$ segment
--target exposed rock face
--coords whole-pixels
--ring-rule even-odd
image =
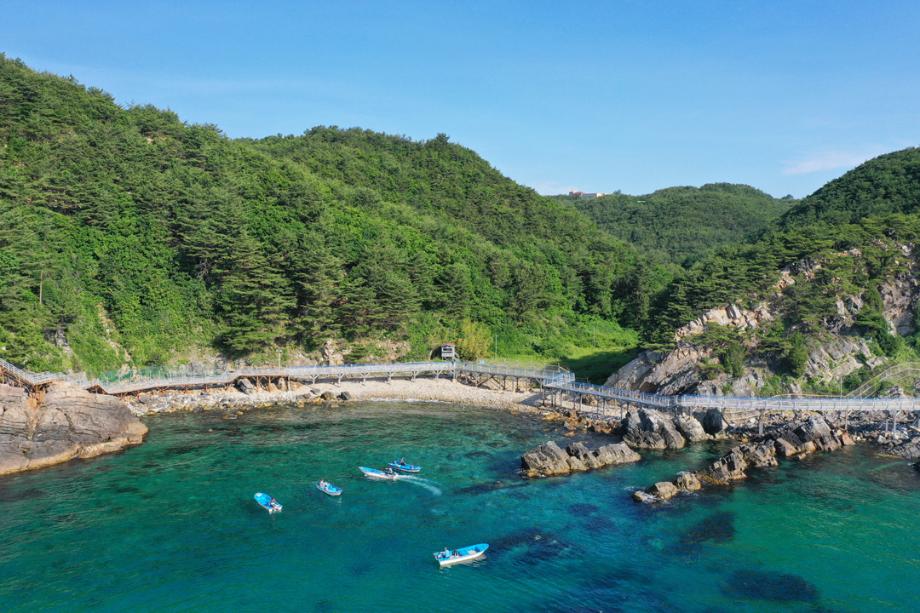
[[[732,304],[726,306],[711,309],[681,328],[675,332],[675,340],[679,341],[683,339],[703,332],[709,324],[714,324],[742,329],[750,329],[757,328],[765,322],[770,321],[774,318],[766,304],[760,304],[754,309],[745,309]]]
[[[699,365],[703,360],[711,356],[711,350],[681,343],[677,348],[666,354],[654,352],[645,352],[622,368],[625,373],[622,377],[617,373],[608,379],[607,385],[663,394],[676,394],[694,392],[701,380]]]
[[[247,395],[255,393],[257,391],[254,385],[249,379],[245,378],[241,378],[236,382],[235,386],[239,391]]]
[[[647,350],[642,352],[635,358],[625,365],[619,370],[608,378],[605,385],[627,389],[638,389],[654,367],[666,356],[656,351]]]
[[[701,423],[705,432],[710,435],[717,435],[722,433],[729,427],[720,410],[715,408],[709,408],[702,416]]]
[[[334,340],[328,338],[320,349],[323,361],[328,365],[340,365],[344,363],[344,356],[338,349],[337,345]]]
[[[529,478],[561,475],[638,461],[641,457],[625,443],[608,444],[593,450],[581,442],[570,444],[564,450],[552,440],[524,454],[521,459],[523,475]]]
[[[908,258],[909,272],[904,272],[887,282],[882,284],[879,289],[883,302],[883,313],[892,334],[905,335],[911,334],[915,331],[913,311],[918,292],[918,280],[913,267],[913,258]]]
[[[710,438],[703,426],[694,416],[685,414],[680,414],[674,417],[674,422],[677,428],[687,441],[693,443],[702,441]]]
[[[338,399],[342,401],[348,401],[352,399],[352,395],[351,393],[347,391],[343,391],[338,395]]]
[[[912,439],[892,448],[890,451],[891,454],[910,460],[920,460],[920,436],[914,436]]]
[[[695,473],[687,471],[678,473],[675,484],[680,491],[685,492],[693,492],[699,490],[702,486],[698,478]]]
[[[677,449],[685,447],[686,439],[678,430],[670,417],[656,410],[642,408],[638,409],[630,409],[623,423],[623,440],[632,447],[652,449]]]
[[[746,478],[748,469],[773,467],[778,465],[777,456],[786,457],[799,456],[819,450],[830,451],[854,443],[845,432],[833,431],[822,417],[812,417],[797,427],[784,429],[757,443],[747,443],[734,447],[726,454],[698,473],[680,472],[672,484],[673,490],[658,483],[643,491],[634,492],[633,497],[637,502],[652,503],[670,499],[677,492],[692,492],[701,488],[703,484],[726,485]]]
[[[104,395],[92,394],[78,387],[64,383],[54,383],[43,397],[29,397],[24,390],[0,384],[0,475],[49,466],[76,458],[89,458],[141,443],[148,428],[134,416],[120,399]]]

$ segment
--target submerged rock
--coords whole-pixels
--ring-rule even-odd
[[[0,384],[0,475],[44,467],[78,458],[89,458],[141,443],[148,428],[132,414],[125,403],[116,397],[92,393],[68,383],[52,383],[43,396],[30,396],[22,389]]]
[[[529,478],[562,475],[601,468],[608,466],[638,461],[641,456],[624,443],[617,443],[605,445],[593,450],[580,442],[570,444],[564,449],[554,442],[550,441],[526,453],[521,457],[522,474]]]

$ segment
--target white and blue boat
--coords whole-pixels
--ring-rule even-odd
[[[393,472],[388,472],[373,468],[358,466],[359,469],[366,478],[380,480],[397,480],[400,476]]]
[[[283,506],[279,503],[271,496],[268,494],[259,492],[254,495],[256,502],[271,514],[282,511]]]
[[[445,549],[433,554],[440,567],[453,566],[451,565],[472,561],[484,555],[490,545],[483,543],[456,549]]]
[[[407,473],[419,473],[421,470],[421,466],[409,464],[402,460],[397,461],[393,461],[388,464],[391,468]]]
[[[343,492],[342,488],[336,486],[330,483],[323,480],[319,480],[316,484],[317,489],[330,496],[336,497],[341,496]]]

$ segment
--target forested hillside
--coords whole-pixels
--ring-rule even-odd
[[[749,186],[723,183],[692,187],[670,187],[640,197],[617,193],[589,199],[567,196],[557,196],[559,200],[571,204],[592,219],[602,228],[614,236],[629,242],[662,260],[682,264],[725,245],[735,244],[757,235],[768,228],[796,202],[790,197],[778,199]]]
[[[317,128],[302,136],[249,141],[228,139],[214,126],[186,125],[174,114],[143,105],[123,110],[105,93],[56,76],[35,73],[18,61],[0,59],[0,356],[33,369],[83,369],[91,372],[192,358],[208,350],[256,361],[309,352],[331,337],[350,349],[355,360],[387,347],[401,355],[422,356],[444,339],[461,341],[461,349],[470,357],[492,352],[559,357],[588,334],[605,342],[630,336],[618,327],[642,292],[635,250],[601,231],[579,213],[508,180],[468,149],[449,143],[445,136],[422,142],[356,130]]]
[[[682,378],[684,389],[730,389],[744,393],[765,387],[770,391],[807,388],[840,390],[854,387],[873,371],[893,361],[916,359],[920,353],[918,246],[920,239],[920,149],[913,148],[881,156],[836,179],[796,205],[760,241],[727,247],[696,262],[670,284],[651,307],[643,329],[645,344],[670,350],[677,344],[679,350],[664,357],[675,366],[666,378]]]

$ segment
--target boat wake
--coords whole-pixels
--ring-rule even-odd
[[[431,481],[423,478],[411,475],[400,475],[398,481],[405,481],[422,487],[436,496],[441,496],[443,491]]]

